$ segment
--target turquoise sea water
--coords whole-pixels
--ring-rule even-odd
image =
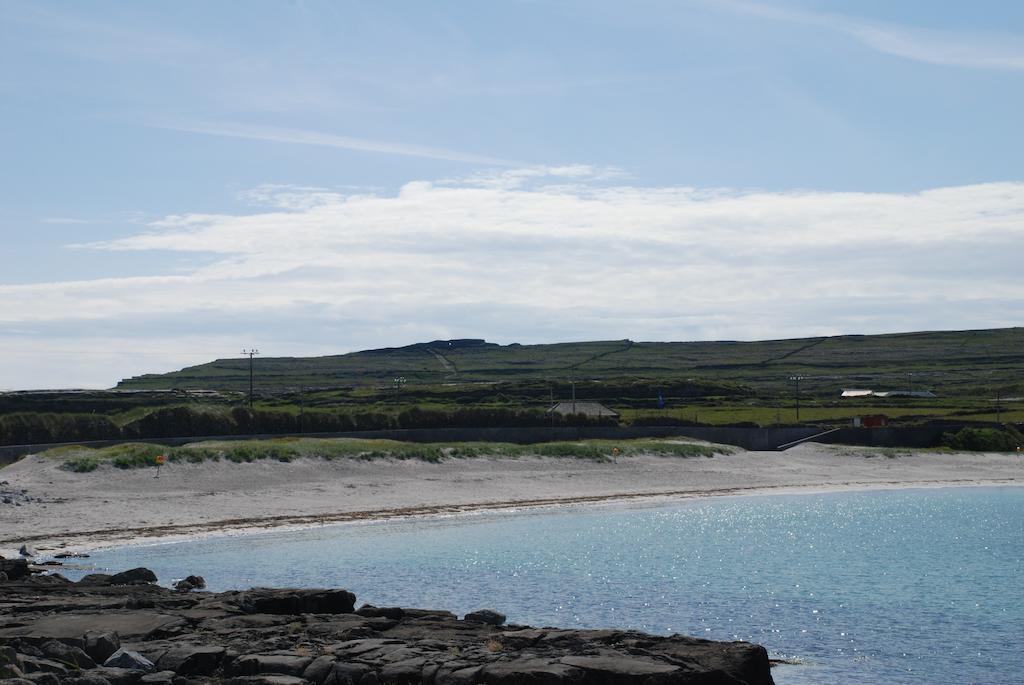
[[[621,627],[663,634],[677,632],[717,639],[741,639],[762,643],[772,655],[798,659],[802,665],[777,667],[775,677],[779,684],[833,683],[1024,683],[1024,487],[903,490],[716,498],[643,508],[595,507],[330,526],[306,530],[102,551],[89,560],[99,569],[121,570],[140,565],[153,569],[164,583],[191,573],[204,575],[212,591],[255,586],[334,586],[355,591],[359,602],[449,609],[459,613],[485,607],[500,609],[515,623],[570,627]]]

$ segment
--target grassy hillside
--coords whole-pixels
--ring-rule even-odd
[[[444,341],[318,358],[257,357],[255,365],[259,389],[271,393],[300,388],[344,388],[394,385],[394,378],[403,377],[407,386],[502,382],[512,387],[529,385],[528,381],[564,384],[571,379],[602,382],[643,379],[650,386],[688,380],[721,387],[721,394],[730,395],[739,387],[759,396],[790,393],[790,376],[803,375],[802,391],[814,396],[837,395],[842,387],[865,387],[881,390],[931,390],[945,396],[1001,391],[1024,394],[1024,328],[987,330],[932,332],[866,336],[844,336],[751,342],[706,342],[650,343],[619,341],[501,346],[480,341]],[[117,385],[122,389],[172,389],[245,390],[248,386],[248,359],[224,359],[166,374],[151,374],[128,379]]]
[[[911,424],[937,419],[973,422],[1024,422],[1024,328],[744,342],[641,343],[622,341],[500,346],[479,340],[442,341],[318,358],[256,358],[255,363],[256,406],[248,408],[249,359],[224,359],[170,373],[129,378],[112,390],[0,393],[0,444],[193,435],[314,432],[462,426],[533,426],[553,423],[544,413],[554,398],[600,401],[618,412],[624,424],[793,424],[848,425],[852,417],[885,413],[894,423]],[[865,388],[880,391],[932,391],[935,397],[908,396],[840,398],[843,388]],[[557,418],[559,425],[577,425],[582,418]]]

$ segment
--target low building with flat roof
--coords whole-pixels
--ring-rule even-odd
[[[600,403],[591,401],[570,401],[559,401],[548,410],[548,413],[553,413],[561,415],[584,415],[588,417],[608,417],[618,419],[620,414]]]

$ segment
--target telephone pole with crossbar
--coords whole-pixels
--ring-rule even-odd
[[[800,381],[805,379],[804,377],[799,375],[794,375],[788,379],[795,382],[795,402],[796,422],[800,423]]]
[[[254,396],[254,373],[253,360],[254,356],[259,354],[259,350],[255,349],[246,350],[242,349],[241,355],[249,357],[249,404],[250,410],[253,406]]]

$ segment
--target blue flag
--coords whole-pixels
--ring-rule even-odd
[[[665,402],[663,396],[659,392],[658,401],[658,408],[662,410],[665,406]]]

